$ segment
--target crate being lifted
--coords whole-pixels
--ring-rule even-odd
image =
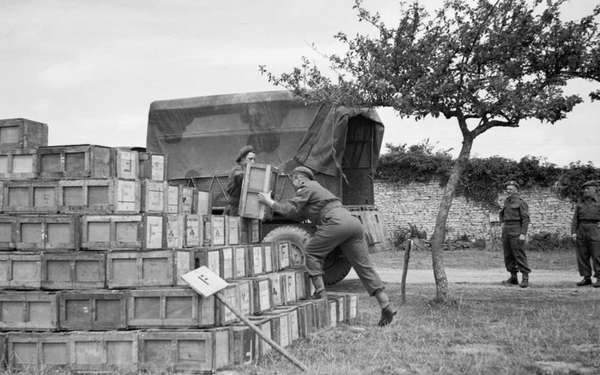
[[[267,164],[252,163],[246,165],[239,206],[239,216],[254,219],[264,220],[272,218],[272,209],[268,206],[258,201],[258,193],[267,193],[271,191],[275,192],[278,170],[272,166]]]

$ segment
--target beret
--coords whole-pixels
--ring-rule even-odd
[[[598,186],[598,185],[597,181],[593,180],[588,180],[590,181],[587,181],[581,185],[581,188],[590,187],[590,186],[594,187]]]
[[[239,150],[236,160],[236,162],[240,162],[248,153],[253,152],[254,152],[254,150],[253,146],[249,145],[246,145]]]
[[[296,173],[303,174],[309,178],[310,180],[314,180],[314,177],[315,179],[313,172],[308,168],[303,166],[299,166],[295,168],[293,172],[294,174]]]
[[[511,185],[517,187],[515,188],[519,188],[520,187],[518,183],[516,181],[512,180],[509,180],[511,181],[507,181],[504,185],[506,186],[510,186]]]

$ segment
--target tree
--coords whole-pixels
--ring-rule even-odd
[[[600,79],[600,43],[596,18],[600,12],[600,5],[589,15],[577,21],[563,22],[560,17],[560,8],[567,0],[446,0],[443,8],[430,16],[418,1],[409,5],[403,3],[397,28],[386,28],[378,13],[372,14],[363,7],[361,0],[355,0],[359,19],[374,26],[378,36],[358,35],[352,39],[342,32],[335,37],[349,48],[345,55],[327,55],[335,80],[321,72],[317,66],[304,57],[300,68],[294,68],[292,72],[279,75],[268,72],[264,66],[259,67],[273,84],[284,87],[309,102],[326,102],[346,106],[392,107],[401,118],[412,117],[419,119],[430,116],[456,120],[463,137],[462,146],[443,194],[432,239],[432,259],[436,289],[436,299],[441,302],[451,302],[443,260],[443,246],[447,218],[460,177],[467,165],[474,139],[493,127],[518,127],[525,119],[535,119],[552,124],[564,118],[583,99],[578,95],[565,95],[563,88],[569,80],[577,78],[596,81]],[[592,99],[599,98],[599,91],[589,93]]]

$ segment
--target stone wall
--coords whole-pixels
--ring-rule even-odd
[[[388,236],[392,239],[398,228],[409,228],[409,224],[425,230],[429,239],[432,235],[443,192],[438,182],[403,184],[376,180],[375,185],[375,204],[384,217]],[[520,195],[528,204],[530,209],[531,221],[528,234],[547,233],[556,233],[560,235],[570,235],[570,226],[574,207],[572,203],[559,200],[549,188],[537,188],[529,190],[521,188]],[[490,240],[499,237],[498,213],[489,211],[467,201],[462,197],[455,197],[452,204],[447,223],[447,239],[456,239],[464,235],[473,240],[478,239]]]

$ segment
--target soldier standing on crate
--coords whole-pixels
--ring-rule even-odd
[[[254,163],[256,155],[253,146],[247,145],[242,147],[238,153],[236,160],[236,165],[231,170],[228,176],[227,194],[228,204],[224,212],[225,215],[234,216],[239,216],[238,211],[240,198],[246,166],[249,163]]]
[[[325,257],[339,245],[370,296],[375,296],[382,310],[378,326],[384,326],[390,324],[397,312],[391,303],[379,276],[373,268],[364,236],[364,232],[361,222],[342,206],[341,200],[314,180],[314,174],[308,167],[299,166],[292,173],[292,183],[297,190],[295,196],[290,200],[278,202],[272,199],[270,193],[259,193],[258,199],[286,217],[300,221],[308,219],[317,226],[317,230],[306,247],[306,267],[315,290],[314,299],[327,298],[323,277],[323,266]]]
[[[506,285],[520,285],[523,288],[529,287],[529,274],[531,270],[528,265],[527,256],[524,249],[524,245],[527,231],[530,219],[528,204],[521,198],[518,195],[519,184],[514,181],[508,181],[505,185],[505,189],[508,195],[499,214],[502,231],[502,239],[504,258],[506,269],[511,273],[511,277],[501,283]],[[522,274],[522,282],[519,284],[517,274],[520,270]]]
[[[582,185],[583,193],[582,200],[575,207],[571,231],[573,239],[576,241],[576,249],[578,269],[580,274],[583,278],[576,286],[580,286],[591,285],[592,267],[593,265],[594,276],[598,280],[592,285],[595,287],[600,287],[600,200],[597,194],[597,187],[598,185],[596,181],[587,181]]]

